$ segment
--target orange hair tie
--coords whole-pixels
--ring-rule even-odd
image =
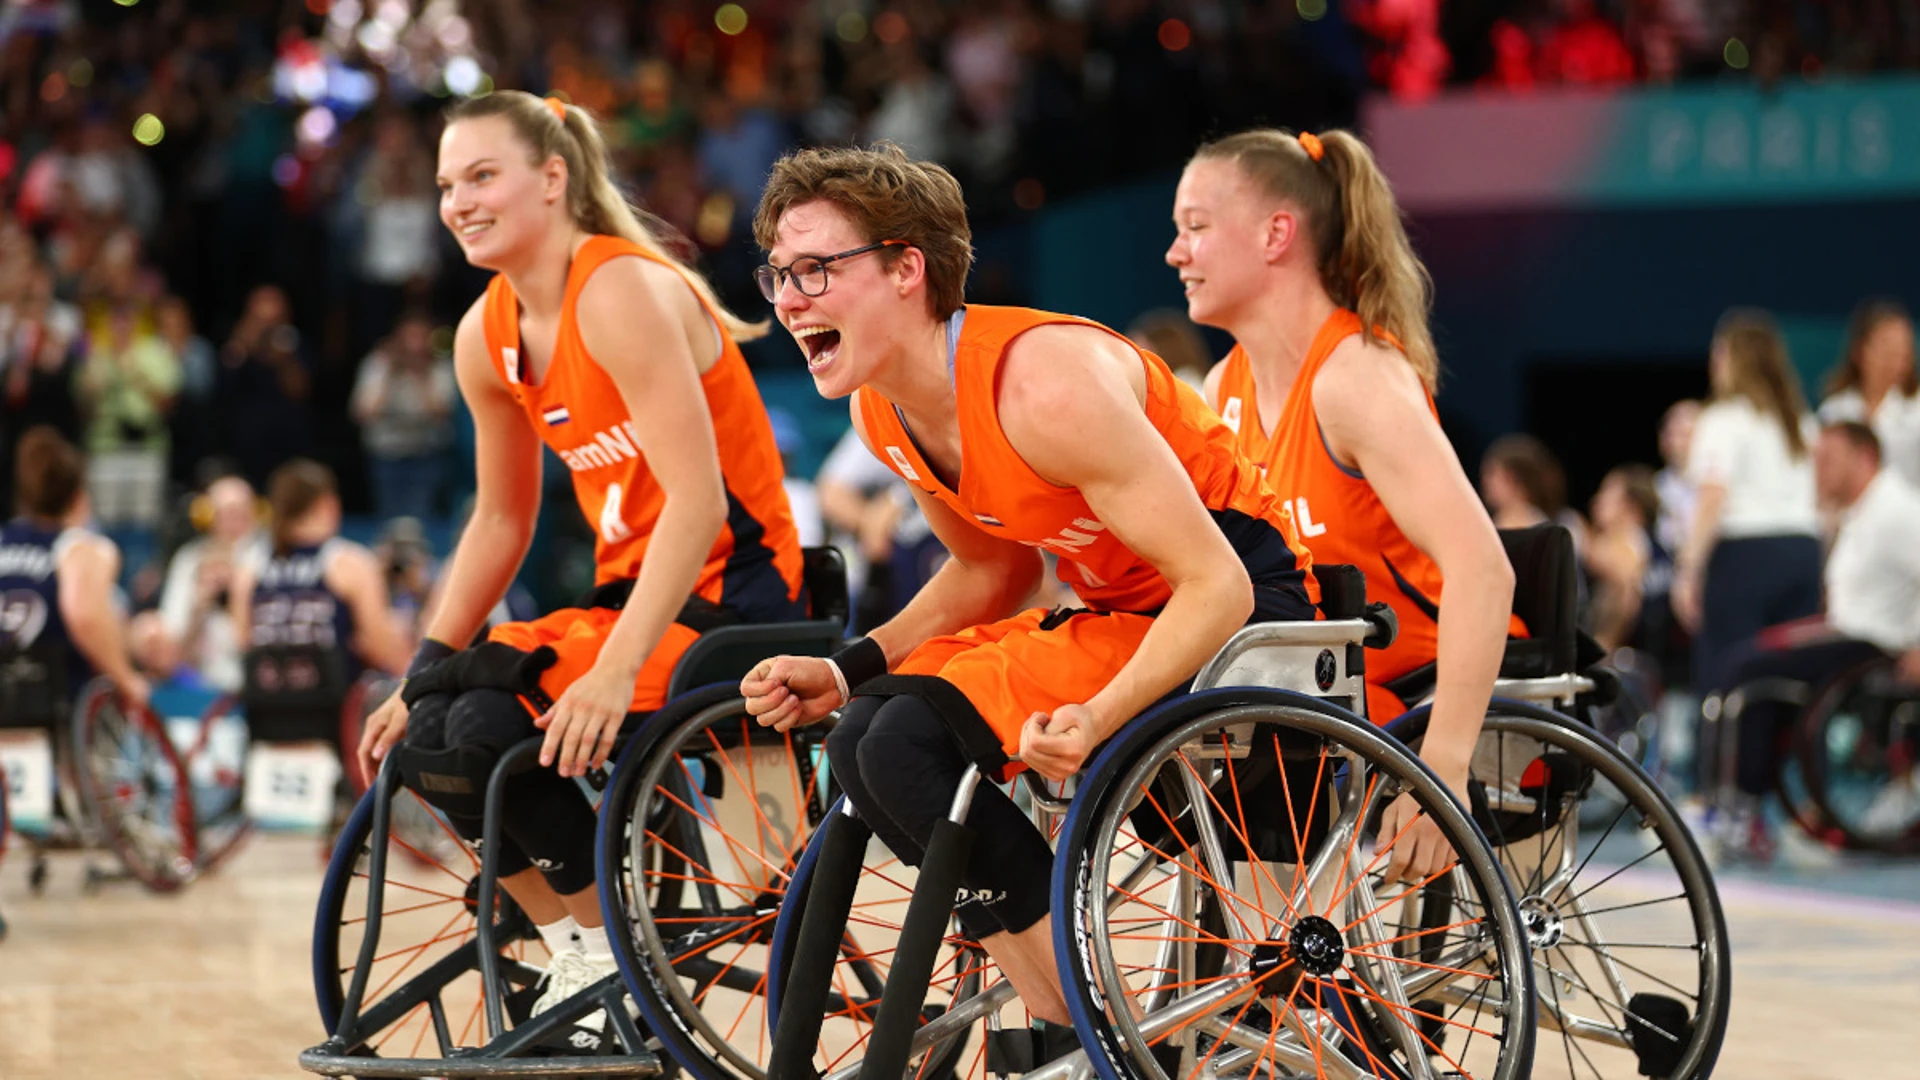
[[[566,120],[566,105],[559,97],[549,96],[544,98],[544,102],[557,121],[564,125]]]
[[[1310,132],[1303,132],[1298,134],[1297,139],[1309,157],[1316,163],[1322,161],[1325,151],[1324,145],[1318,136]]]

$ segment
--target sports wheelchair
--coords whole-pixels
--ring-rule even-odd
[[[1719,749],[1701,769],[1705,787],[1718,810],[1735,804],[1744,728],[1756,706],[1790,711],[1794,719],[1774,733],[1771,768],[1773,787],[1789,814],[1805,833],[1832,848],[1900,855],[1920,852],[1920,688],[1901,675],[1895,657],[1870,655],[1821,683],[1780,676],[1756,679],[1703,701],[1703,713]]]
[[[311,818],[318,804],[328,821],[322,837],[330,851],[333,837],[368,784],[354,756],[366,718],[391,692],[397,680],[371,670],[349,680],[341,649],[310,645],[276,645],[250,648],[242,659],[243,687],[239,693],[219,696],[201,715],[196,736],[184,755],[195,786],[196,819],[202,839],[201,866],[208,870],[235,852],[252,830],[255,816]],[[427,845],[437,835],[424,815],[410,808],[401,820],[411,841]],[[338,764],[337,776],[314,771],[312,756],[288,758],[324,745]],[[245,729],[244,750],[236,751],[234,740],[223,737],[236,727]]]
[[[622,957],[642,1015],[690,1075],[713,1078],[1066,1076],[1143,1077],[1211,1075],[1433,1076],[1436,1068],[1476,1076],[1524,1077],[1532,1053],[1532,1000],[1524,930],[1491,848],[1442,784],[1401,745],[1348,711],[1363,705],[1363,642],[1391,640],[1391,612],[1365,607],[1360,579],[1319,568],[1328,621],[1256,625],[1241,631],[1184,692],[1141,715],[1101,749],[1069,797],[1029,778],[1017,792],[1057,847],[1051,894],[1056,955],[1081,1048],[1053,1059],[1060,1031],[1037,1030],[982,948],[950,925],[970,833],[962,823],[980,778],[1000,775],[998,740],[956,730],[976,762],[919,868],[895,860],[833,793],[815,728],[779,736],[805,822],[816,824],[797,863],[780,861],[802,827],[755,819],[737,836],[714,814],[702,823],[739,862],[761,862],[770,888],[689,859],[647,819],[602,814],[603,838],[620,830],[624,865],[653,872],[661,890],[602,894],[643,931]],[[1462,855],[1438,874],[1410,884],[1386,883],[1379,872],[1400,836],[1376,837],[1383,808],[1405,793]],[[700,806],[699,746],[657,763],[654,791]],[[706,882],[724,901],[702,920],[658,899]]]
[[[652,1075],[672,1066],[650,1029],[636,1024],[625,1004],[630,981],[614,975],[537,1017],[529,1016],[546,951],[532,923],[496,885],[500,803],[505,777],[532,764],[541,740],[536,737],[508,750],[491,774],[480,854],[473,852],[407,788],[390,758],[344,824],[327,871],[316,914],[313,959],[316,996],[328,1040],[300,1055],[301,1067],[326,1075],[376,1076]],[[844,641],[849,606],[844,561],[833,549],[807,549],[804,574],[810,610],[804,623],[723,626],[703,633],[681,658],[669,682],[669,703],[651,715],[630,717],[609,777],[601,777],[599,878],[604,907],[620,911],[606,896],[649,890],[671,935],[690,930],[695,919],[735,926],[729,882],[717,882],[689,867],[712,861],[702,844],[722,841],[709,823],[778,820],[783,788],[771,784],[767,762],[785,744],[748,728],[737,683],[761,659],[781,653],[826,656]],[[608,931],[631,971],[636,922],[609,916]],[[409,812],[432,824],[440,842],[430,847],[409,838],[396,824]],[[751,864],[779,884],[782,859],[764,833]],[[631,867],[605,857],[613,835],[632,837],[644,860]],[[667,759],[685,766],[662,785],[671,795],[654,796],[656,781],[633,778]],[[603,1037],[574,1026],[574,1020],[602,1008],[608,1020]],[[731,974],[752,981],[737,964]]]
[[[1514,610],[1534,633],[1530,639],[1509,642],[1469,775],[1473,818],[1494,844],[1515,891],[1533,953],[1542,1029],[1560,1034],[1558,1049],[1543,1042],[1536,1067],[1539,1074],[1626,1080],[1633,1077],[1694,1078],[1709,1076],[1724,1037],[1730,996],[1730,959],[1725,923],[1708,863],[1665,793],[1594,719],[1616,705],[1619,675],[1599,663],[1601,651],[1575,628],[1575,556],[1570,533],[1559,525],[1501,532],[1516,579]],[[1430,664],[1387,684],[1410,704],[1431,698],[1434,673]],[[1417,748],[1431,713],[1423,703],[1386,727]]]
[[[0,794],[7,807],[0,833],[0,852],[9,829],[26,841],[32,857],[28,883],[37,894],[49,879],[48,853],[65,850],[109,850],[121,867],[109,872],[89,863],[84,886],[90,890],[107,881],[130,878],[159,893],[179,889],[197,872],[198,844],[185,765],[158,718],[148,708],[129,709],[106,678],[91,679],[72,698],[64,646],[45,641],[0,651],[0,734],[6,748],[0,756]]]

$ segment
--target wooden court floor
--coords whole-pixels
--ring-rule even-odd
[[[0,866],[0,911],[11,925],[0,945],[0,1080],[234,1080],[305,1076],[294,1063],[298,1051],[323,1039],[313,1001],[309,941],[322,864],[316,841],[296,836],[258,837],[219,873],[172,897],[155,897],[123,883],[83,896],[81,856],[56,857],[45,894],[29,895],[25,854],[16,846]],[[1836,1080],[1859,1077],[1920,1077],[1920,894],[1908,895],[1904,868],[1895,888],[1839,891],[1742,874],[1722,880],[1733,951],[1734,1002],[1728,1039],[1715,1075],[1733,1080]],[[1543,1055],[1536,1074],[1559,1075]]]

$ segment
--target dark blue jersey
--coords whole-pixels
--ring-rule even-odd
[[[350,607],[326,585],[326,570],[346,542],[337,538],[319,544],[272,555],[261,567],[252,595],[250,647],[311,646],[338,651],[345,663],[348,679],[354,678],[362,667],[352,652],[354,626]]]
[[[92,674],[92,669],[75,646],[59,607],[57,566],[67,547],[84,535],[81,530],[61,528],[22,517],[8,522],[0,531],[0,656],[32,651],[39,656],[65,664],[66,685],[62,691],[71,698]]]

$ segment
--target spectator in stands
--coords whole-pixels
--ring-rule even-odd
[[[1665,593],[1671,582],[1671,557],[1658,544],[1652,532],[1660,508],[1652,471],[1643,465],[1631,464],[1614,468],[1605,476],[1591,503],[1592,528],[1584,559],[1592,594],[1588,616],[1593,636],[1608,652],[1637,640],[1646,600]]]
[[[373,146],[352,194],[365,213],[359,267],[360,299],[356,307],[355,352],[364,350],[393,330],[411,293],[422,293],[436,270],[440,229],[433,165],[411,119],[403,112],[382,115],[376,126]]]
[[[1212,361],[1205,340],[1184,311],[1168,308],[1148,310],[1136,318],[1125,335],[1139,346],[1155,353],[1184,381],[1197,390],[1201,390]]]
[[[0,318],[0,424],[0,475],[11,483],[14,444],[30,426],[48,425],[69,441],[78,440],[80,426],[78,409],[71,390],[83,340],[78,310],[54,297],[52,272],[37,261],[29,270],[18,298]]]
[[[1920,491],[1882,463],[1880,442],[1872,428],[1855,420],[1828,425],[1820,434],[1812,456],[1822,508],[1835,513],[1840,526],[1824,572],[1827,606],[1823,627],[1762,638],[1733,651],[1725,660],[1726,688],[1777,678],[1817,685],[1866,660],[1895,656],[1902,677],[1920,684],[1920,530]],[[1725,835],[1735,851],[1763,860],[1771,856],[1774,846],[1759,805],[1772,790],[1778,766],[1775,755],[1778,734],[1796,716],[1796,706],[1756,697],[1740,713],[1735,785],[1743,798]],[[1862,819],[1870,829],[1878,819],[1902,825],[1912,817],[1915,796],[1909,783],[1897,782],[1886,789]]]
[[[430,516],[437,512],[452,432],[451,415],[457,391],[451,359],[434,349],[432,321],[423,314],[411,314],[363,361],[349,408],[360,429],[367,454],[376,514],[384,519],[403,515]]]
[[[806,450],[806,438],[800,423],[793,414],[779,407],[768,407],[767,413],[785,471],[783,484],[800,543],[803,548],[822,546],[826,541],[824,520],[815,483],[799,476],[794,468],[796,457]]]
[[[180,373],[179,391],[172,410],[173,475],[189,476],[194,465],[218,449],[210,434],[216,422],[213,404],[218,367],[218,360],[213,346],[196,331],[190,309],[178,296],[164,296],[154,310],[155,333],[177,359]]]
[[[1709,361],[1713,398],[1700,416],[1691,445],[1688,473],[1698,488],[1693,524],[1677,558],[1673,596],[1676,615],[1692,631],[1696,685],[1703,690],[1725,686],[1727,657],[1767,626],[1817,615],[1821,607],[1821,558],[1809,446],[1813,429],[1781,334],[1771,317],[1759,311],[1735,310],[1724,317],[1716,331]]]
[[[1513,433],[1494,440],[1483,456],[1481,464],[1481,492],[1496,528],[1518,529],[1554,521],[1566,526],[1573,534],[1576,550],[1584,549],[1586,529],[1578,514],[1566,505],[1566,477],[1558,459],[1538,438],[1522,433]]]
[[[149,528],[158,523],[166,495],[170,440],[168,419],[182,379],[178,359],[162,337],[140,326],[136,309],[127,302],[113,309],[103,333],[95,338],[77,379],[78,396],[88,417],[89,487],[96,519],[107,527],[126,524]]]
[[[896,615],[944,560],[945,551],[905,486],[905,482],[871,454],[851,429],[840,439],[815,478],[822,516],[843,550],[849,550],[849,578],[854,597],[853,631],[857,634]]]
[[[302,351],[300,334],[291,323],[286,296],[278,286],[265,283],[252,289],[242,316],[222,350],[216,381],[215,405],[227,447],[250,482],[258,486],[280,464],[307,451],[309,441],[308,410],[311,377]]]
[[[1663,466],[1654,479],[1660,507],[1655,529],[1656,540],[1669,552],[1677,552],[1683,543],[1691,524],[1695,497],[1694,485],[1687,475],[1687,466],[1693,435],[1702,406],[1698,400],[1684,399],[1669,406],[1662,418],[1658,439]]]
[[[1827,384],[1828,398],[1819,405],[1818,416],[1823,425],[1851,421],[1870,425],[1879,439],[1884,463],[1910,483],[1920,484],[1920,373],[1916,372],[1914,325],[1905,307],[1895,301],[1875,298],[1859,306],[1853,314],[1843,353]]]
[[[198,671],[205,683],[223,691],[238,691],[242,681],[241,649],[228,612],[228,593],[237,567],[248,560],[264,558],[267,536],[260,526],[254,489],[240,476],[226,476],[212,482],[196,503],[193,514],[205,533],[181,546],[169,563],[158,610],[166,635],[179,659]]]

